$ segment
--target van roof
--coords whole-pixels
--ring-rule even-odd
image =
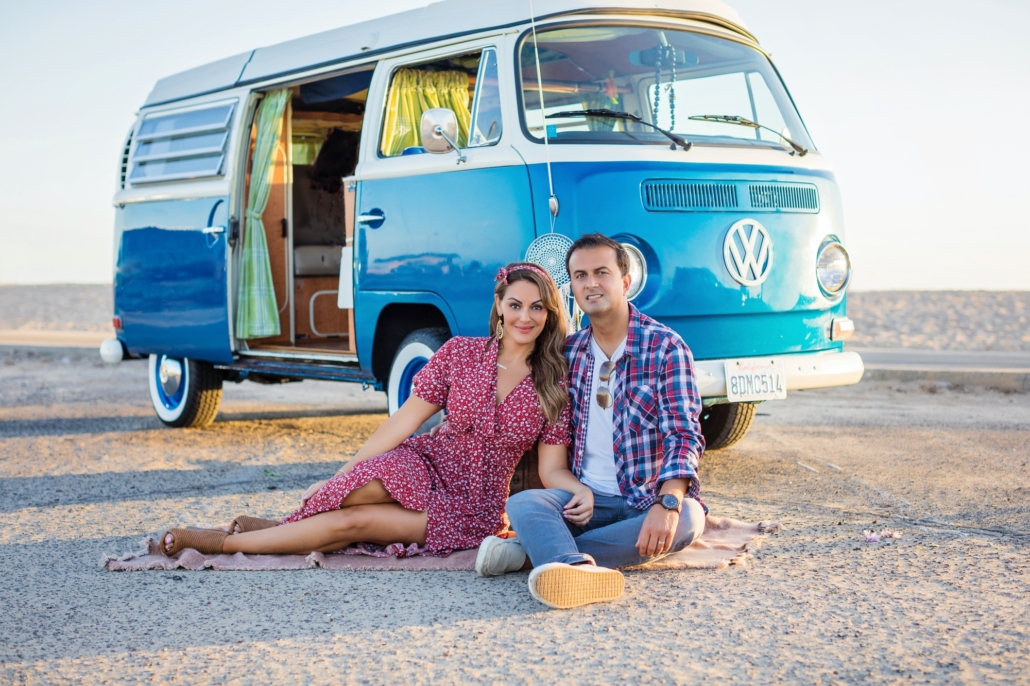
[[[159,80],[145,102],[145,107],[160,104],[256,82],[305,70],[339,63],[441,38],[525,23],[529,21],[529,0],[443,0],[421,8],[358,23],[243,53],[176,74]],[[717,24],[754,39],[744,26],[737,12],[719,0],[548,0],[545,13],[536,16],[538,20],[558,15],[603,12],[623,12],[657,14],[691,18]]]

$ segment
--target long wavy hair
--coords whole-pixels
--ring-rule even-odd
[[[538,287],[543,305],[547,312],[547,318],[542,331],[536,340],[534,348],[527,359],[531,372],[532,379],[543,413],[549,422],[556,422],[568,402],[567,380],[568,366],[564,353],[567,330],[567,322],[563,300],[553,280],[549,277],[529,269],[518,269],[522,262],[507,264],[508,275],[506,281],[498,281],[494,291],[495,298],[491,306],[489,325],[491,338],[495,338],[495,327],[499,317],[503,317],[497,309],[498,300],[503,301],[508,285],[518,281],[527,281]]]

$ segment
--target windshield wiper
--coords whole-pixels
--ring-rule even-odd
[[[729,124],[743,126],[755,129],[762,129],[767,130],[777,135],[789,144],[799,156],[803,156],[807,154],[808,150],[793,141],[789,138],[769,127],[757,123],[742,117],[731,115],[695,115],[687,117],[688,119],[698,121],[704,121]]]
[[[691,142],[677,135],[648,122],[633,114],[624,112],[618,112],[606,109],[587,109],[574,111],[564,111],[545,116],[548,118],[563,118],[594,117],[630,120],[652,128],[661,133],[673,142],[669,149],[675,150],[677,145],[681,146],[685,152],[693,146]]]

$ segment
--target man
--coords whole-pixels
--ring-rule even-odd
[[[589,318],[590,326],[570,336],[565,349],[569,361],[573,440],[567,464],[540,463],[540,476],[546,488],[522,491],[509,498],[507,512],[518,537],[513,539],[488,538],[481,547],[475,568],[487,577],[524,568],[527,553],[533,566],[528,585],[532,596],[551,607],[566,608],[617,598],[623,592],[624,578],[616,568],[649,562],[688,547],[704,530],[705,508],[699,499],[698,460],[705,447],[698,420],[701,407],[690,350],[676,333],[639,312],[626,298],[630,284],[629,257],[621,244],[597,233],[584,235],[570,247],[565,260],[577,304]]]

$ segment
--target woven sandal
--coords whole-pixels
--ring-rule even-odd
[[[235,519],[229,524],[229,534],[244,533],[262,530],[274,527],[279,525],[279,520],[272,520],[244,515]]]
[[[160,550],[167,556],[172,556],[187,548],[192,548],[203,554],[222,554],[224,543],[229,534],[221,530],[203,529],[181,529],[177,528],[165,532],[161,537],[159,543]],[[173,536],[172,549],[168,550],[165,541],[168,534]]]

